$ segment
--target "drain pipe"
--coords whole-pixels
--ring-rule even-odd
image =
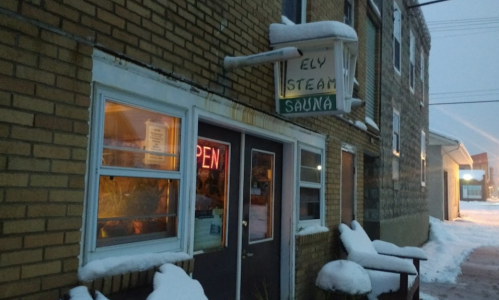
[[[298,48],[294,47],[287,47],[279,49],[247,56],[232,57],[228,56],[224,58],[223,66],[225,70],[230,71],[235,69],[267,63],[282,61],[300,57],[304,54]]]

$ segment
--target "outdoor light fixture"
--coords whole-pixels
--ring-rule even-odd
[[[468,181],[472,179],[473,178],[471,174],[464,174],[463,177],[463,179]]]

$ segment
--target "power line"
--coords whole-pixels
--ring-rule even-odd
[[[486,90],[474,90],[464,91],[448,92],[444,92],[432,93],[428,94],[431,96],[432,95],[449,94],[468,93],[483,92],[495,91],[499,91],[499,89],[488,89]]]
[[[435,39],[448,38],[461,36],[472,35],[484,34],[488,33],[497,32],[499,29],[499,28],[491,30],[476,32],[472,32],[457,34],[451,35],[437,36],[433,36],[432,34],[432,39]]]
[[[464,102],[466,101],[460,102],[448,102],[432,103],[427,104],[429,105],[448,105],[465,104],[471,104],[482,103],[486,103],[499,102],[499,100],[485,100],[481,101],[472,101]]]
[[[409,9],[423,6],[437,3],[447,1],[451,1],[449,0],[435,0],[428,2],[409,6],[407,6],[407,9]]]
[[[427,25],[433,25],[433,24],[437,25],[451,23],[465,23],[467,22],[472,23],[479,22],[492,21],[499,20],[499,18],[497,17],[489,17],[485,18],[479,18],[459,19],[444,20],[438,21],[431,21],[427,22]]]

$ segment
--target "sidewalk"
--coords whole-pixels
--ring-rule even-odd
[[[463,262],[461,266],[462,274],[458,276],[455,284],[445,283],[427,283],[421,282],[421,292],[432,296],[441,300],[448,299],[456,300],[460,299],[487,300],[499,298],[499,247],[481,247],[474,250],[470,255],[467,260]]]

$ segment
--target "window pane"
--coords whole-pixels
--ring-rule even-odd
[[[171,170],[179,170],[180,127],[181,123],[179,118],[173,117],[155,112],[112,102],[106,100],[105,109],[104,132],[103,141],[104,147],[102,161],[102,165],[109,166],[148,169]]]
[[[252,159],[251,182],[250,193],[251,197],[249,211],[249,240],[252,242],[270,238],[272,238],[273,228],[273,216],[274,194],[273,188],[274,184],[273,180],[274,176],[274,155],[271,153],[267,153],[255,150],[252,150]]]
[[[194,251],[204,250],[202,251],[221,249],[225,246],[227,205],[227,196],[228,162],[229,146],[218,142],[202,139],[198,139],[197,152],[196,202],[195,215]]]
[[[302,9],[302,0],[283,0],[282,3],[282,14],[288,18],[290,20],[296,24],[302,23],[301,17]]]
[[[320,219],[320,189],[308,188],[300,187],[300,220]]]
[[[177,212],[179,188],[179,180],[129,177],[101,176],[99,182],[98,216],[97,233],[97,247],[106,246],[132,242],[177,236]]]
[[[321,155],[319,154],[304,150],[301,150],[301,162],[300,181],[319,183],[321,182]]]
[[[394,41],[394,64],[396,69],[399,70],[400,70],[400,43],[396,38]]]

